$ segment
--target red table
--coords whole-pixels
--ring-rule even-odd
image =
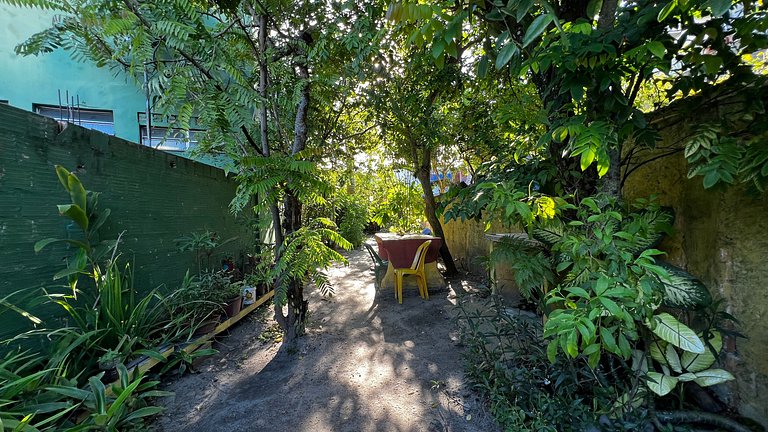
[[[442,238],[425,235],[399,235],[392,233],[378,233],[374,236],[377,242],[379,253],[382,259],[390,261],[397,268],[406,268],[411,266],[417,249],[422,244],[427,240],[432,240],[426,255],[425,263],[435,262],[439,256],[439,250],[442,244]]]
[[[439,256],[439,250],[442,244],[442,239],[438,237],[417,234],[403,235],[399,235],[392,233],[377,233],[374,237],[378,246],[379,255],[385,260],[389,260],[389,268],[381,283],[382,287],[394,287],[393,268],[406,268],[411,267],[417,248],[427,240],[432,240],[425,259],[425,272],[427,276],[427,285],[430,287],[441,287],[445,286],[445,282],[438,270],[436,261]]]

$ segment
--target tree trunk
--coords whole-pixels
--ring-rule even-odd
[[[421,165],[414,173],[421,185],[424,194],[425,210],[425,215],[431,226],[434,236],[442,238],[442,243],[440,249],[440,254],[446,268],[446,276],[454,275],[458,272],[446,241],[442,225],[436,214],[437,207],[430,180],[431,168],[431,158],[428,150],[424,150],[424,157]]]
[[[304,286],[301,279],[293,279],[288,282],[287,296],[288,316],[282,316],[282,309],[280,313],[281,317],[278,321],[283,329],[286,343],[294,343],[296,338],[304,334],[309,301],[304,300]],[[305,149],[307,140],[307,118],[310,101],[309,72],[304,59],[299,59],[298,76],[303,82],[303,87],[301,91],[301,97],[297,105],[294,129],[294,140],[291,151],[294,156]],[[286,237],[302,227],[302,205],[298,198],[290,191],[285,194],[282,227]]]
[[[621,190],[621,145],[617,145],[617,147],[609,149],[610,166],[608,171],[604,177],[600,179],[599,191],[607,194],[618,199],[622,197]]]
[[[257,113],[259,118],[260,136],[263,157],[269,157],[271,153],[269,142],[267,116],[267,95],[268,69],[266,52],[267,16],[263,13],[258,16],[259,30],[258,38],[259,60],[259,82],[258,91],[261,99]],[[280,253],[284,240],[283,232],[280,219],[280,213],[277,202],[270,202],[269,206],[275,238],[275,261],[280,260]],[[287,337],[287,330],[289,327],[289,317],[284,316],[281,306],[275,303],[274,308],[274,316],[276,321],[280,325]]]

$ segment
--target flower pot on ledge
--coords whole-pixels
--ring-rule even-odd
[[[225,315],[225,319],[228,319],[236,315],[240,312],[242,306],[243,298],[240,294],[227,302],[223,309]]]

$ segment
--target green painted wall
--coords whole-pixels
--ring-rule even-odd
[[[70,253],[64,246],[47,249],[39,254],[34,253],[33,246],[36,241],[46,237],[63,238],[68,234],[67,219],[58,216],[56,205],[68,202],[68,196],[59,183],[53,168],[56,163],[73,170],[80,165],[84,173],[78,175],[88,190],[101,192],[100,205],[113,211],[109,221],[103,228],[102,239],[117,238],[119,233],[125,232],[121,249],[124,259],[134,261],[136,286],[142,290],[149,290],[163,284],[170,288],[177,286],[187,270],[197,268],[192,252],[179,252],[174,240],[193,231],[209,230],[217,232],[224,239],[237,236],[238,240],[229,244],[213,256],[217,264],[225,254],[234,256],[239,262],[242,252],[253,249],[255,236],[242,217],[233,217],[227,208],[235,193],[236,183],[220,169],[72,125],[59,132],[58,122],[12,107],[0,105],[0,297],[19,289],[55,285],[51,276],[63,267],[63,258]],[[0,318],[0,336],[14,334],[24,323],[3,314]]]
[[[79,95],[81,104],[85,108],[112,110],[114,115],[115,135],[134,142],[139,142],[137,112],[145,112],[145,99],[139,88],[122,73],[118,75],[106,68],[100,69],[90,63],[79,63],[71,59],[68,52],[59,51],[39,56],[18,57],[14,52],[14,47],[35,33],[51,26],[55,14],[49,11],[11,6],[0,3],[0,100],[8,100],[10,105],[30,111],[33,104],[59,105],[57,90],[61,90],[63,99],[66,90],[72,96]]]

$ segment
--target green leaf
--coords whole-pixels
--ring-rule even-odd
[[[35,243],[34,248],[35,253],[39,253],[42,249],[51,244],[57,242],[64,241],[60,239],[50,238],[46,238],[41,240],[40,240]]]
[[[108,410],[107,414],[111,417],[115,415],[119,409],[121,409],[127,398],[131,396],[136,388],[140,385],[143,377],[139,377],[132,382],[129,386],[122,390],[115,400],[111,405]]]
[[[446,43],[441,39],[438,38],[434,40],[432,48],[432,56],[436,59],[442,55],[445,49],[446,45]]]
[[[682,373],[682,369],[680,357],[674,347],[670,344],[667,344],[665,352],[665,356],[668,362],[668,364],[672,370],[678,373]]]
[[[75,387],[55,385],[45,387],[46,390],[63,395],[70,398],[82,401],[86,400],[92,396],[92,393]]]
[[[572,358],[576,358],[578,355],[578,332],[573,328],[568,336],[567,343],[567,354]]]
[[[579,297],[585,298],[589,298],[590,296],[587,291],[582,288],[578,287],[571,287],[567,288],[567,291]]]
[[[133,421],[144,417],[151,416],[158,414],[164,411],[164,408],[155,406],[148,407],[144,407],[132,412],[123,419],[122,419],[121,423],[129,423]]]
[[[649,351],[651,358],[658,362],[660,364],[664,366],[669,366],[665,353],[668,345],[667,343],[659,340],[655,340],[650,344]]]
[[[478,63],[478,77],[482,79],[486,77],[487,76],[488,64],[488,57],[487,55],[483,55]]]
[[[600,352],[601,345],[599,344],[592,344],[588,346],[582,351],[583,354],[588,356],[596,352]]]
[[[539,16],[535,19],[527,29],[523,39],[523,47],[526,47],[543,33],[551,22],[553,21],[554,17],[552,14],[547,13]]]
[[[721,57],[713,55],[703,55],[702,59],[707,74],[714,74],[718,73],[720,69],[723,64],[723,60]]]
[[[69,187],[68,188],[73,205],[74,204],[80,207],[85,212],[87,212],[86,195],[86,191],[83,186],[79,179],[74,175],[70,173],[68,180]]]
[[[708,189],[712,187],[719,182],[720,178],[720,176],[717,171],[713,170],[707,173],[704,177],[703,181],[703,185],[705,189]]]
[[[62,270],[61,270],[54,274],[53,279],[53,280],[57,280],[71,275],[77,274],[83,271],[85,269],[81,268],[66,268]]]
[[[608,289],[609,283],[610,281],[607,276],[603,275],[601,275],[596,282],[595,285],[594,289],[596,294],[601,295]]]
[[[671,391],[676,385],[678,381],[676,378],[656,372],[648,372],[646,376],[646,384],[650,390],[660,396],[663,396],[671,392]]]
[[[604,297],[600,297],[599,299],[602,305],[614,316],[621,319],[624,315],[624,311],[612,300],[608,298]]]
[[[711,346],[711,349],[709,345],[703,354],[697,354],[688,352],[684,352],[681,357],[681,365],[683,369],[689,372],[699,372],[707,369],[713,365],[716,360],[716,356],[712,351],[712,347],[718,354],[722,347],[722,335],[718,332],[714,332],[712,338],[708,341]]]
[[[500,51],[496,59],[495,65],[496,69],[500,69],[509,62],[512,57],[518,50],[517,46],[513,41],[509,41]]]
[[[69,178],[70,174],[68,170],[62,166],[58,165],[55,165],[55,170],[58,178],[61,183],[66,190],[69,191]]]
[[[516,16],[516,20],[520,23],[533,5],[535,1],[533,0],[521,0],[518,4]]]
[[[666,50],[665,46],[661,42],[657,41],[650,41],[646,46],[649,51],[660,59],[664,57]]]
[[[600,158],[602,159],[598,159],[597,166],[598,174],[599,178],[601,178],[606,174],[608,173],[610,167],[610,163],[608,159],[606,159]]]
[[[707,306],[711,304],[712,300],[711,296],[706,286],[699,280],[682,269],[667,263],[659,261],[658,265],[665,269],[668,275],[666,278],[660,278],[663,290],[663,302],[665,306],[682,309],[699,309]]]
[[[556,359],[557,349],[557,340],[552,340],[547,346],[547,354],[548,360],[552,363],[554,363]]]
[[[95,399],[95,414],[106,414],[106,397],[105,388],[103,384],[98,376],[94,376],[89,379],[89,383],[92,390],[92,393]]]
[[[733,375],[727,371],[720,369],[710,369],[703,371],[695,373],[696,377],[697,378],[693,381],[703,387],[710,386],[723,383],[735,379]]]
[[[580,164],[581,170],[584,171],[591,165],[595,157],[595,153],[591,147],[587,147],[581,155]]]
[[[688,382],[693,381],[697,378],[696,374],[692,373],[683,373],[685,374],[678,375],[676,378],[681,382]]]
[[[614,337],[610,329],[604,327],[600,327],[600,331],[601,341],[608,351],[618,354],[619,353],[619,349]]]
[[[95,221],[91,224],[90,229],[92,232],[96,232],[106,221],[110,215],[112,210],[108,209],[104,209],[98,213],[98,216]]]
[[[590,0],[590,1],[587,6],[587,17],[591,20],[592,20],[599,14],[601,7],[602,9],[603,0]]]
[[[664,6],[659,13],[657,18],[659,22],[663,21],[670,15],[677,5],[677,0],[672,0]]]
[[[65,205],[57,205],[58,209],[61,215],[67,216],[80,226],[83,231],[87,231],[88,227],[88,219],[86,214],[82,208],[77,205],[73,204],[69,204]]]
[[[725,14],[730,9],[732,4],[730,0],[710,0],[708,5],[712,12],[712,16],[719,17]]]
[[[69,402],[47,402],[49,403],[44,403],[28,405],[24,405],[24,411],[39,414],[45,414],[69,408],[72,406]]]
[[[705,352],[705,347],[703,343],[693,331],[688,327],[681,323],[670,314],[663,312],[653,317],[656,325],[651,331],[656,335],[667,342],[686,351],[699,354]]]
[[[162,362],[166,360],[166,357],[162,355],[163,354],[156,350],[143,349],[135,350],[135,354],[142,355],[144,355],[148,357]]]

